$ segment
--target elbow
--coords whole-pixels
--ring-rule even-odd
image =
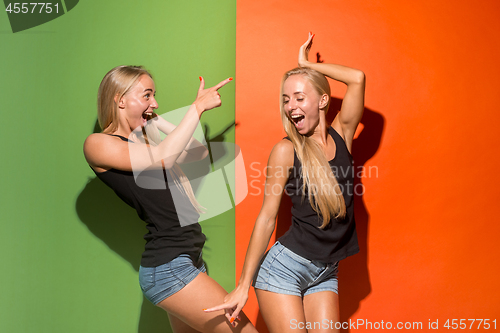
[[[209,154],[209,150],[204,146],[197,146],[199,147],[192,148],[186,151],[189,155],[190,161],[197,161],[205,159]]]
[[[266,234],[272,234],[274,231],[276,223],[276,216],[259,216],[256,222],[256,226],[259,225],[262,231],[264,229]]]
[[[360,70],[356,70],[355,74],[353,78],[354,78],[354,83],[360,85],[364,85],[365,83],[366,77],[364,72]]]
[[[205,149],[203,153],[202,154],[201,158],[202,160],[206,158],[209,154],[209,153],[208,149],[204,147]]]
[[[201,148],[203,148],[203,152],[200,155],[201,158],[199,159],[201,160],[205,159],[208,155],[208,148],[204,146]]]
[[[276,224],[276,216],[275,216],[268,218],[266,222],[266,227],[271,233],[274,232]]]

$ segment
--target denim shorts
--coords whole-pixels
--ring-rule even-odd
[[[282,294],[301,296],[323,291],[332,291],[338,294],[338,262],[334,263],[324,263],[309,260],[293,252],[284,246],[278,240],[271,248],[266,255],[254,279],[253,286],[257,289],[265,290]]]
[[[207,272],[201,254],[196,264],[188,254],[181,254],[170,262],[156,267],[144,267],[140,266],[139,271],[139,282],[144,296],[151,302],[156,305],[168,297],[179,291],[196,277],[201,272]]]

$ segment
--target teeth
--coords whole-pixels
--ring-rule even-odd
[[[296,114],[295,115],[291,115],[291,118],[295,119],[296,118],[302,117],[302,115]]]

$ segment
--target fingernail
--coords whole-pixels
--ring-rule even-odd
[[[230,76],[229,81],[232,81],[234,79],[231,77]]]
[[[231,318],[230,321],[231,325],[234,321],[234,318]]]
[[[312,38],[314,38],[315,34],[314,35],[313,33]]]
[[[203,311],[206,311],[208,309],[203,309]]]
[[[200,75],[199,80],[202,81],[202,77]]]

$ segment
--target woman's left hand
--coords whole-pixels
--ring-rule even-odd
[[[233,327],[236,327],[235,319],[241,320],[239,314],[242,309],[246,303],[248,299],[248,288],[244,288],[238,285],[234,290],[225,296],[223,304],[207,309],[204,309],[205,312],[211,312],[215,311],[224,310],[227,319]]]
[[[298,63],[299,67],[308,67],[309,62],[308,59],[308,54],[312,45],[312,41],[314,36],[310,31],[309,34],[307,41],[301,46],[299,50]]]

